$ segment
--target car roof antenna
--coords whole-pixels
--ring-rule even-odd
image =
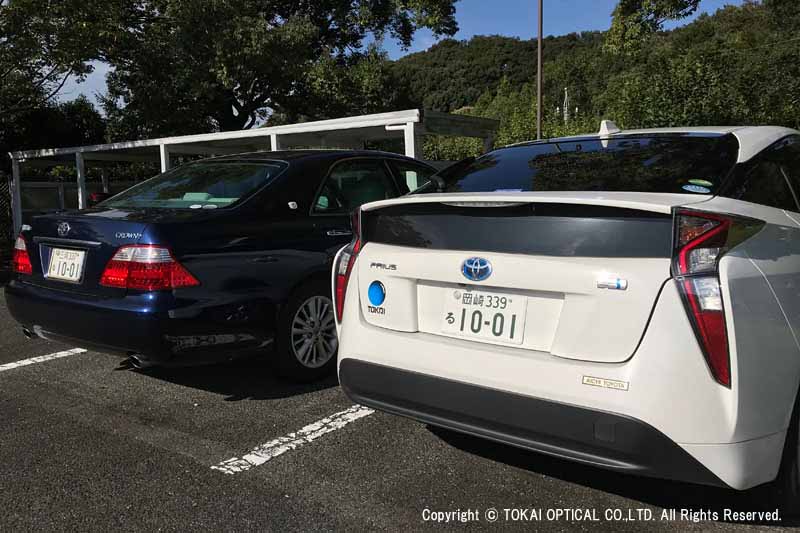
[[[600,126],[599,135],[604,136],[619,133],[621,132],[620,128],[613,121],[609,120],[602,120]]]
[[[608,147],[609,142],[608,137],[614,134],[621,132],[620,128],[613,121],[609,120],[602,120],[600,126],[599,135],[601,144],[604,149]]]

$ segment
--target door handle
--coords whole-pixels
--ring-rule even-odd
[[[329,236],[348,236],[352,235],[352,231],[348,230],[331,229],[333,230],[329,230],[325,233]]]

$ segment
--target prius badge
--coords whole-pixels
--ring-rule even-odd
[[[57,228],[57,232],[59,236],[64,237],[68,234],[71,228],[69,224],[66,222],[62,222],[58,224]]]
[[[492,273],[492,268],[491,264],[487,259],[479,257],[472,257],[465,260],[462,264],[461,270],[464,277],[472,281],[482,281],[487,279]]]

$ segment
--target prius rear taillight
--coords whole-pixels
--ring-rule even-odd
[[[16,239],[12,255],[12,270],[16,273],[29,275],[32,274],[33,268],[27,248],[25,239],[20,235]]]
[[[356,210],[352,217],[351,223],[353,234],[353,239],[349,245],[338,254],[337,261],[334,267],[335,284],[334,291],[334,296],[337,323],[341,323],[343,317],[344,305],[348,283],[358,254],[363,244],[361,240],[360,231],[360,210]]]
[[[199,281],[174,258],[168,248],[155,245],[130,245],[119,248],[106,266],[99,283],[104,286],[149,291],[190,287],[200,285]]]
[[[712,375],[716,381],[727,387],[731,387],[730,359],[725,316],[718,266],[722,256],[734,247],[758,232],[765,225],[762,221],[690,210],[678,209],[675,213],[675,250],[673,260],[673,274],[678,282],[686,309]]]

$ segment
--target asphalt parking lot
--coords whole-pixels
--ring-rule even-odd
[[[760,511],[758,490],[739,495],[714,489],[615,474],[429,428],[421,424],[352,406],[333,378],[310,386],[289,385],[274,378],[263,358],[192,369],[136,371],[121,358],[93,352],[63,353],[72,347],[24,338],[0,299],[0,507],[0,527],[4,530],[190,530],[442,530],[501,526],[530,530],[696,530],[767,529],[760,524],[724,521],[723,510]],[[719,521],[661,520],[662,509],[718,512]],[[476,512],[470,522],[434,522],[429,519],[457,510]],[[498,510],[497,522],[490,522],[491,508]],[[528,510],[510,512],[508,521],[504,509]]]

